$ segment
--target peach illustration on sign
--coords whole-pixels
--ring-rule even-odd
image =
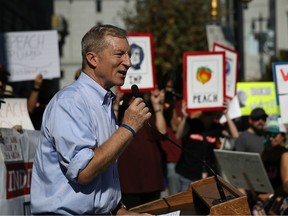
[[[212,76],[212,70],[210,68],[203,66],[201,68],[200,66],[197,70],[197,72],[196,76],[197,80],[203,84],[207,83],[211,78]]]

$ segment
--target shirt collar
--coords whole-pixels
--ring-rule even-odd
[[[116,96],[115,95],[111,90],[108,91],[101,86],[94,80],[85,73],[83,71],[78,78],[78,80],[88,87],[89,88],[90,88],[94,91],[96,91],[100,98],[100,104],[104,105],[105,104],[109,104],[109,103],[111,100],[114,101]]]

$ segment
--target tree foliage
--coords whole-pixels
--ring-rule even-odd
[[[174,79],[174,80],[182,77],[183,52],[192,51],[206,51],[208,48],[205,25],[209,23],[210,19],[210,0],[139,0],[135,2],[135,8],[131,9],[126,9],[121,15],[127,28],[128,32],[150,32],[153,34],[154,50],[154,60],[156,71],[158,81],[167,76]]]

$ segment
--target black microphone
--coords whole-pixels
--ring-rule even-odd
[[[131,87],[132,95],[137,98],[137,97],[141,97],[141,96],[138,86],[135,84],[134,83]]]
[[[174,141],[166,135],[161,133],[158,129],[154,128],[148,121],[146,122],[148,126],[159,134],[165,139],[179,148],[183,151],[189,154],[194,157],[204,165],[210,172],[214,177],[216,182],[217,189],[220,196],[220,199],[217,199],[212,202],[213,206],[214,205],[221,203],[232,199],[235,197],[229,196],[227,197],[224,192],[223,188],[217,175],[213,169],[209,166],[205,160],[202,160],[196,156],[187,151],[180,145]],[[137,85],[135,84],[134,83],[131,87],[131,90],[134,97],[141,97],[139,89]]]

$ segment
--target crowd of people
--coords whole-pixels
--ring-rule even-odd
[[[249,127],[241,132],[228,114],[229,101],[225,101],[222,111],[201,111],[187,112],[182,96],[175,92],[172,78],[167,79],[163,88],[157,87],[154,91],[141,93],[141,97],[119,91],[115,86],[123,86],[128,69],[132,66],[126,31],[112,25],[102,25],[91,28],[82,38],[82,67],[75,75],[75,82],[62,89],[42,105],[39,100],[44,81],[41,73],[36,76],[29,95],[27,95],[27,108],[36,130],[42,130],[38,145],[32,172],[31,201],[33,214],[136,214],[128,209],[160,198],[163,191],[167,190],[169,195],[187,190],[191,182],[214,175],[203,165],[203,161],[219,174],[220,172],[213,150],[223,148],[222,137],[228,137],[235,140],[234,151],[259,153],[274,190],[274,194],[262,194],[238,188],[247,195],[251,212],[262,205],[265,212],[283,213],[284,209],[274,204],[283,202],[288,193],[288,151],[286,147],[286,128],[276,120],[267,121],[268,116],[262,107],[253,109],[248,119]],[[0,87],[4,97],[13,96],[13,89],[8,82],[9,73],[0,64]],[[223,114],[226,118],[227,122],[223,124],[218,121]],[[168,140],[173,139],[178,145],[177,147]]]

